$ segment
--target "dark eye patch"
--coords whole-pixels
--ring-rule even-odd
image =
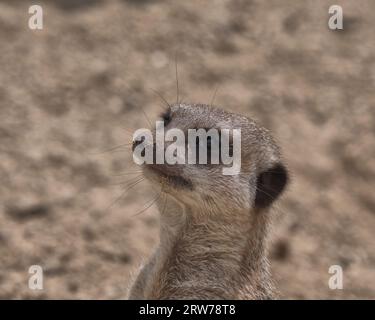
[[[206,141],[207,145],[207,154],[208,164],[210,164],[211,156],[212,141],[211,136],[208,136]],[[221,132],[218,128],[218,144],[219,142],[218,148],[219,148],[218,152],[220,159],[220,163],[222,163],[222,159],[221,150],[222,149],[221,142]],[[229,157],[233,157],[233,141],[230,139],[228,147],[228,155]],[[198,163],[200,148],[200,143],[204,143],[205,142],[200,142],[200,140],[197,136],[196,140],[197,154],[197,163]],[[203,129],[207,132],[213,128],[195,128],[195,130]]]
[[[169,107],[166,111],[161,114],[161,117],[164,122],[164,124],[165,126],[169,124],[171,120],[171,110]]]

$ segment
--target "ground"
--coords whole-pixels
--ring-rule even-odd
[[[178,66],[180,95],[185,102],[214,103],[222,108],[255,118],[272,131],[282,148],[284,157],[292,176],[291,184],[280,203],[274,209],[275,220],[270,251],[272,270],[281,298],[375,299],[375,202],[374,193],[375,171],[375,1],[350,1],[234,0],[230,1],[74,0],[39,1],[44,10],[44,29],[32,31],[28,27],[28,8],[31,2],[26,0],[0,2],[0,229],[0,298],[54,298],[91,299],[124,298],[134,273],[158,241],[158,212],[154,206],[137,215],[156,194],[143,180],[122,195],[127,182],[137,181],[128,146],[133,129],[149,126],[142,110],[152,122],[165,106],[159,94],[172,103],[176,100],[175,62]],[[334,31],[328,29],[328,7],[338,3],[344,8],[344,30]],[[41,265],[44,271],[44,290],[34,291],[28,287],[30,265]],[[330,265],[341,265],[344,273],[344,290],[329,290]]]

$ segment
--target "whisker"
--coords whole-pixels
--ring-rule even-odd
[[[178,105],[179,103],[179,88],[178,71],[177,58],[177,54],[176,52],[175,59],[175,68],[176,84],[176,99],[177,97],[176,101]]]
[[[131,189],[144,180],[146,179],[142,176],[141,178],[137,177],[138,180],[132,182],[121,192],[120,196],[117,197],[110,205],[107,209],[108,210],[114,206],[118,201],[122,199],[125,194]]]
[[[165,194],[165,198],[162,212],[160,213],[163,215],[165,211],[167,202],[167,197],[168,197],[166,193]]]
[[[126,148],[128,149],[120,150],[115,150],[111,152],[112,154],[117,153],[129,153],[130,150],[131,152],[130,153],[132,154],[131,148]]]
[[[144,176],[142,174],[138,174],[138,176],[132,178],[128,181],[119,183],[113,183],[113,185],[125,185],[123,184],[127,183],[129,187],[132,183],[139,181],[138,180],[142,177]]]
[[[133,136],[133,135],[135,131],[136,130],[132,131],[124,127],[122,129],[129,133],[131,136],[132,138]]]
[[[141,110],[149,125],[149,128],[152,129],[152,125],[150,120],[142,107],[143,106],[140,106]]]
[[[138,170],[138,171],[129,172],[125,172],[118,174],[112,175],[113,177],[117,177],[129,175],[142,173],[142,170]]]
[[[168,108],[172,107],[171,106],[171,104],[164,98],[160,92],[151,88],[149,89],[152,90],[154,94],[155,94],[165,103]]]
[[[127,186],[129,183],[129,181],[121,181],[123,182],[111,183],[108,185],[112,186]]]
[[[216,97],[217,91],[218,93],[219,85],[217,85],[214,92],[212,97],[211,99],[210,106],[212,107],[214,103],[214,101]]]
[[[144,212],[148,209],[154,204],[156,203],[163,193],[161,190],[160,192],[155,198],[150,200],[150,201],[146,202],[146,204],[150,202],[151,201],[151,202],[147,207],[143,209],[139,212],[131,216],[133,217],[137,216]]]
[[[133,144],[132,142],[124,144],[123,144],[112,147],[111,148],[96,152],[90,153],[88,154],[93,155],[97,155],[106,153],[111,152],[117,150],[121,148],[127,147]]]

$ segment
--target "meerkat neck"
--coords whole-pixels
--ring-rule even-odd
[[[195,298],[199,299],[204,298],[232,299],[243,298],[264,298],[270,295],[268,288],[262,288],[268,275],[268,265],[265,255],[265,228],[259,228],[259,221],[251,221],[250,212],[247,220],[239,220],[235,218],[243,215],[225,215],[219,212],[208,215],[204,212],[191,212],[191,208],[183,206],[172,200],[161,210],[160,242],[159,253],[156,258],[154,280],[150,288],[150,298]]]

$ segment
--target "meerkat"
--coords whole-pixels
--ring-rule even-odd
[[[160,197],[157,203],[160,214],[160,243],[149,260],[140,271],[130,290],[129,299],[273,299],[274,289],[270,275],[267,254],[267,238],[271,217],[270,207],[283,191],[288,183],[288,173],[281,159],[280,150],[267,130],[249,118],[206,105],[174,104],[162,116],[166,130],[177,127],[185,132],[192,128],[218,129],[227,128],[241,128],[241,172],[237,175],[222,175],[221,165],[180,164],[176,165],[152,164],[142,164],[143,174],[153,185],[161,187],[165,198]]]

